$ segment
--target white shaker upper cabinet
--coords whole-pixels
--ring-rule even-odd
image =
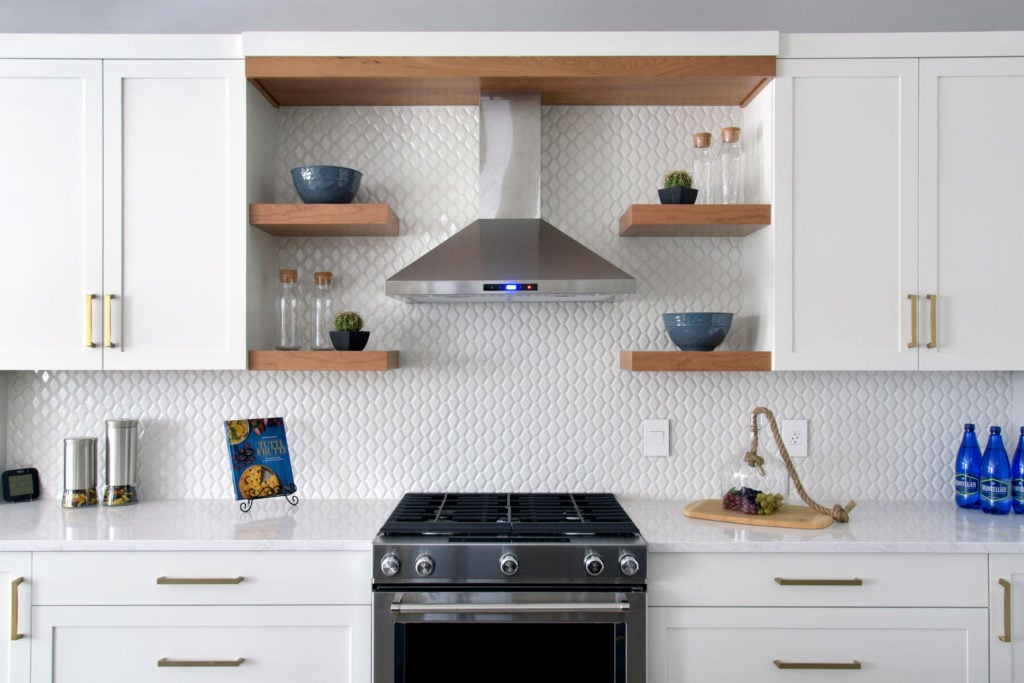
[[[103,357],[89,333],[89,318],[97,309],[88,304],[88,295],[102,296],[102,66],[99,60],[34,60],[0,59],[0,185],[3,189],[0,204],[0,269],[5,283],[0,301],[0,369],[100,369]],[[102,321],[93,315],[93,334],[98,335]]]
[[[911,294],[917,294],[917,59],[782,59],[777,64],[776,90],[775,253],[776,316],[774,370],[905,370],[918,368],[918,350],[908,348],[912,335]]]
[[[103,304],[111,310],[110,346],[104,345],[104,369],[245,369],[245,338],[245,109],[244,67],[242,60],[104,61],[104,295],[114,297]]]
[[[920,61],[920,153],[920,257],[921,293],[937,297],[922,303],[922,341],[935,346],[921,352],[921,368],[944,370],[1024,370],[1024,317],[1021,305],[1024,288],[1024,220],[1021,209],[1024,186],[1024,126],[1024,58],[921,59]],[[935,314],[933,339],[931,311]]]

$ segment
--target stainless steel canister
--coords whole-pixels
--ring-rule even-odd
[[[119,505],[137,502],[136,490],[138,447],[138,419],[113,419],[106,421],[106,480],[102,501],[103,505]]]
[[[97,462],[97,439],[93,437],[69,437],[64,440],[64,488],[62,502],[63,507],[80,507],[97,504],[96,488],[97,484],[96,466]]]

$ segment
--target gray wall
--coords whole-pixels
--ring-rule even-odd
[[[8,381],[8,373],[4,372],[0,372],[0,470],[6,469],[6,446],[7,442],[6,433],[7,429]]]
[[[375,2],[347,0],[53,0],[0,0],[0,32],[78,32],[231,33],[260,30],[378,31],[385,30],[778,30],[786,32],[882,32],[1024,30],[1024,3],[1019,0],[815,0],[719,0],[715,3],[686,0],[390,0]]]

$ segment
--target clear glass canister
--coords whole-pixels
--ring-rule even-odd
[[[744,152],[740,140],[740,127],[723,127],[722,132],[722,148],[720,156],[720,201],[724,204],[745,204],[745,161]]]
[[[771,453],[758,453],[757,415],[752,418],[750,449],[738,460],[727,463],[721,474],[721,485],[723,508],[747,514],[762,515],[770,514],[776,510],[789,495],[789,475],[781,458]]]
[[[694,164],[693,186],[698,190],[696,204],[715,204],[720,203],[718,197],[719,183],[717,169],[717,158],[712,149],[712,136],[710,132],[700,132],[693,135],[694,146],[696,151],[696,158]]]
[[[279,350],[298,350],[301,344],[299,336],[299,302],[297,280],[298,274],[296,269],[280,269],[279,274],[279,280],[278,291],[275,304],[275,324],[274,347]]]
[[[330,332],[334,327],[333,299],[332,290],[332,272],[321,271],[314,274],[314,294],[311,339],[310,348],[316,350],[332,350],[333,346],[330,336]]]

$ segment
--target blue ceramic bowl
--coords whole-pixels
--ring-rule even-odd
[[[663,321],[670,338],[677,347],[685,351],[712,351],[720,345],[728,333],[733,317],[733,313],[717,312],[687,312],[685,313],[667,313],[662,315]]]
[[[359,189],[362,173],[354,169],[338,166],[317,165],[298,167],[291,170],[294,185],[303,202],[311,204],[318,203],[350,203]]]

